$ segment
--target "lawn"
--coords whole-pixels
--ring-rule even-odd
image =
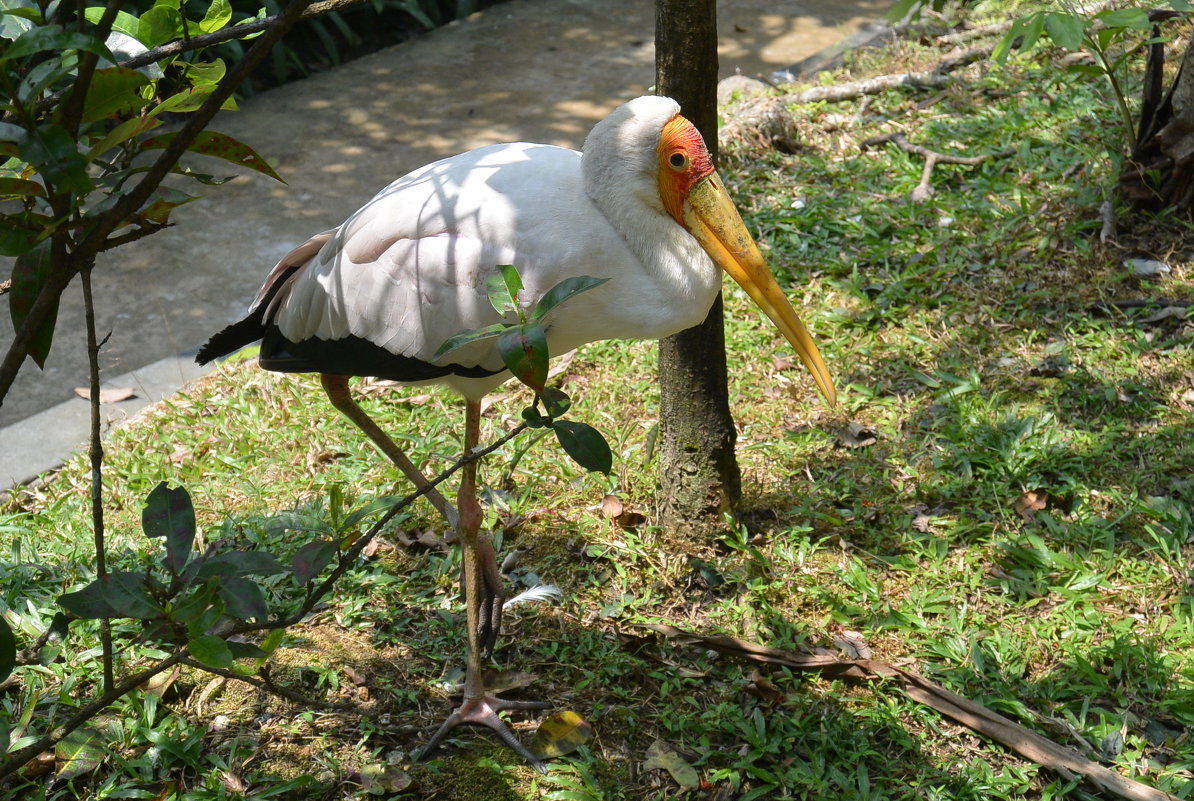
[[[602,342],[582,349],[555,379],[575,398],[571,416],[602,429],[616,454],[609,477],[579,469],[549,440],[514,439],[482,462],[488,520],[513,587],[557,584],[562,600],[512,607],[494,661],[516,697],[544,699],[589,721],[593,737],[539,775],[480,729],[460,729],[425,763],[410,758],[454,704],[445,688],[464,666],[463,610],[456,584],[460,560],[435,512],[422,500],[389,522],[328,598],[287,632],[268,662],[268,679],[320,704],[289,700],[256,686],[191,667],[116,704],[75,739],[78,757],[29,770],[11,798],[366,798],[362,783],[401,797],[469,801],[511,799],[1039,799],[1095,797],[1076,779],[1043,769],[908,698],[895,682],[831,681],[679,644],[642,624],[666,624],[802,653],[817,646],[851,659],[866,655],[918,673],[1118,772],[1183,798],[1194,794],[1194,524],[1194,317],[1194,233],[1188,220],[1119,210],[1117,235],[1102,242],[1100,209],[1115,183],[1122,136],[1101,78],[1063,69],[1059,52],[1041,47],[1002,66],[979,60],[944,88],[895,90],[850,101],[795,106],[800,141],[795,153],[723,153],[722,174],[834,373],[842,401],[829,410],[770,324],[727,282],[727,342],[745,500],[720,537],[696,540],[654,529],[655,344]],[[109,562],[124,571],[162,563],[162,548],[140,531],[144,500],[161,481],[190,491],[202,548],[269,550],[284,563],[319,536],[350,542],[406,484],[306,378],[267,374],[243,357],[155,407],[107,439]],[[94,579],[87,464],[81,457],[0,508],[0,599],[21,646],[50,627],[59,596]],[[78,620],[0,690],[0,715],[14,748],[62,719],[94,693],[100,678],[97,624]],[[463,407],[446,393],[371,385],[367,407],[432,474],[457,457]],[[912,39],[853,57],[821,84],[932,66],[943,51]],[[938,165],[925,201],[911,201],[923,160],[892,145],[861,149],[864,139],[897,131],[931,150],[990,158],[975,166]],[[120,669],[131,672],[166,654],[132,620],[113,621]],[[495,393],[484,415],[484,442],[514,427],[530,393],[510,385]],[[303,595],[289,574],[262,579],[272,608],[284,609]],[[538,719],[516,715],[515,730],[529,743]]]

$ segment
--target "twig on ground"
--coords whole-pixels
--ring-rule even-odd
[[[1014,154],[1015,150],[1011,149],[998,153],[972,157],[964,157],[941,153],[909,142],[901,131],[868,138],[860,143],[860,149],[865,150],[889,142],[896,145],[903,151],[924,157],[925,162],[920,183],[912,191],[909,196],[913,202],[922,202],[932,196],[934,191],[930,181],[933,170],[938,163],[958,164],[968,166],[975,166],[993,158],[1003,158]]]
[[[706,636],[667,625],[640,624],[675,641],[754,661],[780,665],[799,671],[819,672],[825,677],[862,681],[894,680],[911,699],[934,709],[957,722],[1004,745],[1027,759],[1049,768],[1065,778],[1080,776],[1091,786],[1110,795],[1135,801],[1179,801],[1175,796],[1131,779],[1086,758],[1072,748],[1062,746],[984,706],[954,693],[917,674],[878,660],[867,659],[845,660],[824,649],[814,653],[796,653],[757,644],[722,635]]]
[[[242,682],[306,708],[317,708],[333,711],[363,714],[364,710],[358,705],[350,703],[333,703],[310,697],[277,684],[273,681],[265,667],[261,670],[262,679],[247,675],[203,664],[188,657],[181,660],[181,664],[228,679]]]

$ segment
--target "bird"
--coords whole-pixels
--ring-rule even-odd
[[[728,194],[700,134],[670,97],[644,96],[623,103],[593,127],[580,150],[525,142],[488,145],[428,164],[393,181],[338,227],[315,235],[283,257],[268,275],[245,317],[212,336],[196,355],[202,365],[260,340],[259,367],[285,373],[318,373],[331,404],[361,429],[425,495],[459,533],[468,640],[463,699],[420,752],[426,756],[453,727],[465,723],[487,726],[536,768],[544,767],[497,715],[504,708],[546,708],[542,703],[502,699],[487,691],[482,682],[482,650],[489,650],[500,626],[501,588],[492,545],[479,532],[483,517],[477,496],[475,461],[463,466],[455,506],[436,490],[399,447],[351,397],[349,378],[372,377],[408,384],[443,384],[465,398],[464,453],[478,446],[482,397],[511,378],[492,339],[474,341],[440,356],[440,347],[454,335],[504,321],[488,298],[487,282],[500,265],[515,265],[524,284],[517,301],[528,310],[553,286],[576,275],[609,280],[563,303],[545,322],[548,349],[556,357],[588,342],[609,339],[660,339],[703,322],[721,288],[723,272],[736,281],[790,342],[830,406],[836,397],[833,381],[814,340],[776,282]]]

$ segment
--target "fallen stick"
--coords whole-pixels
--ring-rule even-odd
[[[1009,150],[998,153],[972,157],[964,157],[941,153],[909,142],[901,131],[868,138],[860,143],[860,149],[864,150],[889,142],[906,152],[924,157],[925,162],[920,183],[910,192],[910,199],[917,203],[927,200],[934,192],[930,182],[932,171],[938,163],[944,163],[974,166],[992,158],[1014,155],[1015,150]]]
[[[1072,748],[1060,745],[982,705],[958,695],[916,674],[881,661],[869,659],[844,660],[827,651],[807,654],[798,654],[721,635],[708,636],[661,624],[639,624],[681,644],[696,645],[728,655],[787,667],[799,671],[818,672],[827,677],[864,681],[895,680],[910,698],[935,710],[959,723],[1002,744],[1024,757],[1050,769],[1067,779],[1078,776],[1097,790],[1134,801],[1179,801],[1177,797],[1123,776],[1085,757]]]

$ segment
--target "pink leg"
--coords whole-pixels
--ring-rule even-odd
[[[483,591],[486,582],[479,552],[479,530],[484,518],[476,493],[476,463],[472,462],[462,468],[457,504],[460,512],[458,529],[462,552],[464,588],[467,618],[468,654],[462,704],[440,726],[420,753],[420,758],[433,750],[448,731],[463,723],[487,726],[496,732],[502,741],[542,772],[545,767],[517,738],[497,713],[505,709],[544,709],[550,705],[540,702],[505,701],[487,693],[483,685],[481,656],[484,638],[488,637],[490,647],[497,630],[486,635],[483,626],[482,615],[491,616],[493,610],[483,611],[485,595]],[[471,452],[479,440],[480,404],[469,400],[466,409],[465,452]],[[489,595],[489,604],[493,604],[493,596]],[[492,556],[492,545],[487,549]]]

